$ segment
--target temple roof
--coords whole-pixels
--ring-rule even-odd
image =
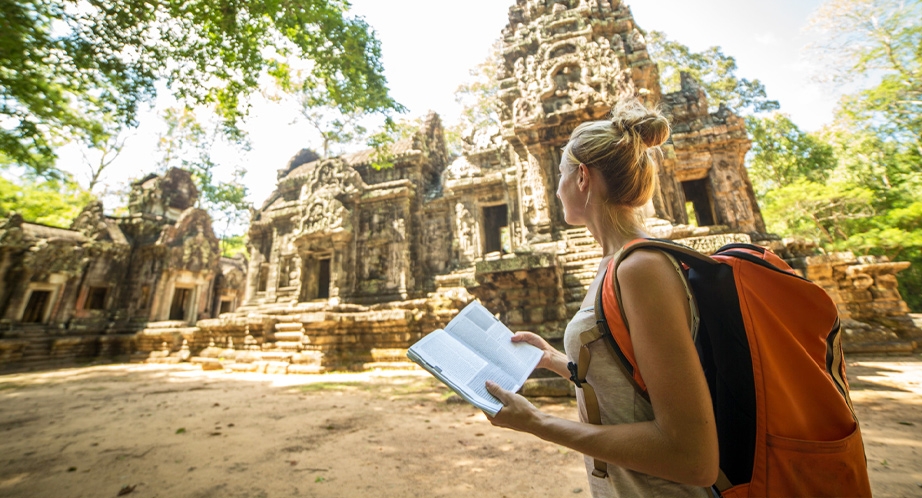
[[[405,158],[422,152],[414,148],[414,140],[412,137],[396,141],[390,147],[390,151],[395,159]],[[344,155],[339,157],[347,164],[352,167],[367,165],[371,164],[374,155],[375,149],[369,148],[357,152]],[[296,167],[286,174],[284,178],[295,178],[309,175],[316,167],[328,159],[318,159]]]
[[[36,239],[61,239],[81,243],[86,242],[87,238],[80,232],[72,230],[54,227],[28,222],[23,222],[21,227],[25,236]]]

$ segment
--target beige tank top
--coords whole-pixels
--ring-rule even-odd
[[[601,340],[590,344],[591,363],[586,377],[597,393],[602,424],[610,425],[654,420],[652,406],[638,395],[617,364],[617,360]],[[591,491],[593,498],[622,497],[701,497],[706,498],[712,496],[705,488],[684,485],[617,466],[608,463],[608,478],[592,477],[593,458],[584,457]],[[579,355],[581,333],[595,326],[594,307],[580,309],[569,323],[565,331],[564,342],[568,360],[575,363]],[[699,320],[696,306],[686,282],[686,291],[690,302],[692,335],[696,336]],[[580,420],[587,423],[587,418],[584,394],[581,389],[576,389]],[[678,272],[682,273],[679,264],[670,257]]]

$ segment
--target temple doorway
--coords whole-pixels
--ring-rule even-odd
[[[172,320],[185,320],[187,315],[187,311],[192,291],[190,288],[180,288],[175,288],[171,305],[169,319]]]
[[[712,199],[713,197],[709,180],[706,178],[703,179],[681,182],[686,201],[686,208],[689,219],[689,223],[698,226],[708,226],[715,225],[715,216]]]
[[[318,278],[317,299],[328,299],[330,296],[331,273],[330,268],[331,259],[328,258],[318,260],[319,265],[318,272]]]
[[[329,299],[331,296],[332,274],[332,256],[328,253],[324,255],[311,254],[303,259],[304,268],[302,275],[302,282],[300,300],[301,302],[322,299]]]
[[[484,254],[495,252],[507,253],[511,252],[508,222],[508,208],[506,204],[484,207],[483,212],[484,246]]]

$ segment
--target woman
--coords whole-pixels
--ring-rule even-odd
[[[639,397],[601,340],[594,343],[587,380],[597,392],[603,425],[586,424],[585,399],[577,389],[581,423],[557,418],[542,413],[524,398],[489,381],[486,388],[505,405],[491,421],[495,425],[522,431],[584,453],[588,472],[594,458],[608,462],[608,477],[588,476],[593,496],[710,496],[706,488],[716,481],[719,466],[716,429],[710,396],[692,339],[697,314],[676,261],[660,251],[637,249],[619,265],[617,275],[638,368],[643,374],[650,400]],[[646,236],[638,210],[651,199],[655,186],[655,167],[649,153],[669,138],[669,124],[662,115],[633,100],[615,107],[610,120],[584,123],[575,129],[562,155],[557,195],[563,207],[566,222],[573,225],[585,225],[602,247],[604,256],[580,309],[566,327],[564,355],[532,332],[515,333],[513,341],[530,343],[545,352],[538,366],[569,378],[568,362],[576,362],[580,345],[579,334],[595,325],[594,301],[609,261],[627,242]]]

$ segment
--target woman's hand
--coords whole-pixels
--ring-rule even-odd
[[[534,428],[540,419],[541,413],[537,408],[522,396],[504,389],[492,381],[486,381],[486,390],[503,404],[503,408],[493,417],[486,417],[495,426],[503,427],[525,432],[533,432]]]
[[[567,362],[566,356],[549,344],[546,340],[534,333],[530,332],[517,332],[512,337],[512,342],[524,342],[536,347],[541,350],[543,354],[536,367],[550,370],[564,377],[568,377],[569,373],[566,366]]]

